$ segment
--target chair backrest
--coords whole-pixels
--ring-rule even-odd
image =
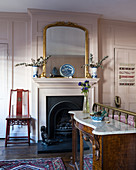
[[[10,94],[9,112],[9,116],[29,116],[29,90],[20,89],[16,89],[16,90],[11,89]]]

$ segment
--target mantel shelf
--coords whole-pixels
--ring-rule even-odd
[[[63,86],[61,85],[72,85],[76,84],[77,86],[77,83],[81,81],[82,82],[86,80],[89,80],[90,85],[96,83],[98,83],[99,79],[100,78],[33,78],[33,80],[38,86],[42,86],[46,85],[45,86],[49,85],[54,86],[59,85]]]

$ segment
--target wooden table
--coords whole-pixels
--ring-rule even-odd
[[[108,118],[109,122],[105,120],[101,122],[95,122],[91,119],[89,114],[88,113],[84,113],[81,111],[69,111],[70,115],[71,114],[73,130],[72,133],[72,160],[71,167],[78,169],[79,169],[77,162],[77,129],[79,130],[80,134],[80,170],[84,169],[83,168],[83,136],[88,136],[91,143],[92,143],[93,149],[93,170],[114,170],[112,169],[121,170],[135,170],[136,168],[136,128],[111,118]]]

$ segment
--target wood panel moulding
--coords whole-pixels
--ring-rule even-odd
[[[9,25],[8,21],[0,20],[0,40],[8,40],[8,23]]]

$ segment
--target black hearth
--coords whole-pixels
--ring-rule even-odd
[[[42,141],[39,141],[38,144],[38,148],[37,146],[38,150],[38,154],[47,153],[56,153],[67,152],[71,152],[72,150],[72,138],[68,137],[63,137],[63,142],[57,142],[51,145],[43,145]],[[86,142],[84,141],[83,140],[84,146],[84,150],[89,150],[90,148]],[[78,136],[78,139],[77,150],[80,151],[80,141]]]

